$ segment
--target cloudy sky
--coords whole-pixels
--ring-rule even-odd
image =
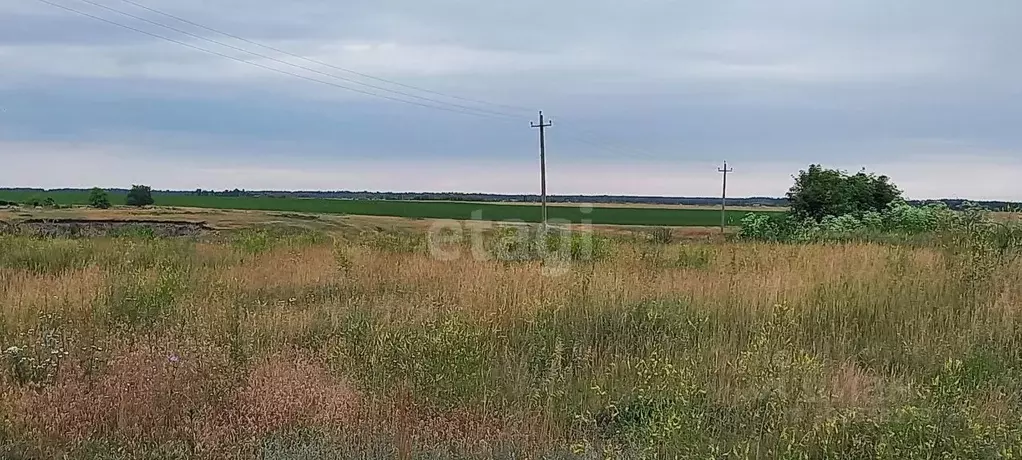
[[[863,168],[892,176],[911,198],[1022,199],[1022,2],[1007,0],[712,1],[622,0],[485,2],[462,0],[209,0],[131,0],[139,4],[250,41],[240,41],[119,0],[44,0],[94,17],[89,17],[37,0],[2,0],[0,14],[0,186],[60,187],[147,184],[160,189],[226,188],[432,191],[539,192],[537,134],[529,125],[540,108],[554,120],[548,135],[549,192],[558,193],[712,196],[719,192],[718,164],[726,159],[734,168],[729,195],[782,195],[796,172],[813,162],[854,171]],[[163,37],[121,28],[97,17]],[[251,42],[288,52],[284,55]]]

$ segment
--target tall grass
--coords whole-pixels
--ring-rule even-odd
[[[0,236],[0,358],[0,458],[849,458],[996,458],[1022,455],[1022,361],[1018,323],[1022,302],[1022,267],[1015,235],[994,227],[961,224],[931,246],[894,246],[866,243],[793,245],[753,242],[694,244],[661,240],[617,242],[599,258],[578,259],[562,276],[545,276],[541,260],[437,260],[412,235],[368,235],[351,240],[291,231],[255,230],[215,241],[120,238],[55,240]]]

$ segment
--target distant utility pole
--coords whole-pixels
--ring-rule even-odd
[[[724,233],[726,225],[726,207],[727,185],[727,175],[733,171],[733,169],[729,169],[726,160],[725,160],[723,164],[723,168],[718,168],[718,172],[723,174],[722,196],[721,205],[721,232]]]
[[[539,128],[540,152],[541,174],[541,185],[542,229],[545,235],[547,229],[547,210],[546,187],[545,149],[545,128],[552,126],[552,122],[544,122],[544,116],[542,110],[539,113],[539,124],[531,123],[531,128]]]

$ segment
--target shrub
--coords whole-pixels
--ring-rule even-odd
[[[48,207],[52,208],[57,206],[56,201],[51,197],[45,197],[37,195],[33,195],[26,200],[24,204],[31,207]]]
[[[826,215],[818,222],[812,219],[799,219],[791,214],[780,214],[772,216],[750,214],[743,218],[739,235],[742,239],[765,241],[792,242],[865,240],[877,240],[890,241],[892,237],[903,237],[937,233],[943,222],[960,222],[986,218],[978,215],[958,220],[957,214],[942,204],[914,207],[898,199],[882,212],[870,211],[860,214]]]
[[[133,185],[131,190],[128,193],[125,201],[127,205],[139,207],[146,206],[154,204],[154,200],[151,194],[151,189],[149,186],[141,185]]]
[[[843,171],[823,168],[814,164],[807,170],[800,171],[787,195],[792,213],[801,218],[807,218],[820,221],[827,216],[839,216],[845,214],[859,215],[869,211],[879,212],[885,209],[893,202],[901,198],[901,191],[885,176],[878,176],[862,171],[854,175],[849,175]]]
[[[109,197],[106,191],[97,187],[92,189],[88,200],[89,206],[100,209],[107,209],[111,207]]]
[[[794,239],[796,234],[800,232],[805,232],[805,226],[800,224],[795,218],[786,213],[764,214],[757,214],[749,213],[741,220],[739,234],[739,238],[744,239],[764,241],[790,241]]]

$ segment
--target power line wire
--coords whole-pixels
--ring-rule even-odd
[[[455,109],[448,107],[428,104],[375,93],[287,71],[254,62],[191,44],[155,33],[147,31],[98,16],[47,0],[35,0],[82,16],[83,16],[129,30],[186,47],[195,50],[286,75],[370,96],[432,109],[468,115],[488,117],[492,119],[497,117],[484,113]]]
[[[131,0],[119,0],[125,3],[205,30],[289,56],[326,67],[398,86],[446,97],[481,104],[527,111],[532,110],[523,107],[500,104],[448,94],[398,82],[355,71],[296,54],[230,33],[219,30],[142,4]],[[200,36],[103,5],[90,0],[79,0],[120,14],[173,30],[177,32],[260,57],[266,58],[299,68],[370,87],[431,102],[445,104],[449,103],[363,83],[310,69],[306,67],[280,61],[263,55]],[[580,138],[574,138],[574,140],[620,155],[633,156],[635,149],[616,146],[612,143],[605,140],[599,144]],[[578,132],[589,137],[601,137],[591,131],[578,129]],[[482,111],[517,118],[517,116],[507,112]],[[471,110],[482,110],[457,104],[450,104],[455,107]],[[646,153],[647,156],[655,156],[650,154]]]
[[[604,152],[617,156],[621,156],[635,158],[642,157],[655,158],[658,156],[648,151],[623,146],[604,140],[598,142],[587,139],[585,135],[589,137],[597,137],[599,136],[587,130],[580,129],[572,125],[568,124],[563,126],[561,135],[570,140],[594,147]],[[571,133],[572,129],[582,135],[575,135]]]
[[[157,14],[191,25],[195,27],[231,38],[272,51],[309,62],[362,77],[386,83],[405,88],[445,97],[478,104],[504,108],[519,111],[526,111],[533,112],[535,109],[486,101],[485,100],[469,98],[410,85],[348,69],[293,53],[230,33],[189,20],[142,4],[131,0],[120,0],[120,1]]]
[[[356,81],[251,51],[192,33],[88,0],[79,1],[138,20],[221,46],[275,62],[340,80],[349,82],[434,103],[439,105],[418,102],[376,93],[330,82],[264,65],[212,50],[193,45],[185,42],[120,23],[47,0],[36,0],[67,11],[199,51],[268,70],[314,82],[370,96],[438,110],[497,119],[518,118],[506,112],[496,112],[437,100]],[[458,99],[462,98],[370,76],[298,56],[230,34],[217,31],[185,19],[161,12],[129,0],[120,0],[148,10],[249,43],[326,66],[394,84]],[[629,148],[616,147],[610,142],[594,142],[580,136],[574,136],[569,132],[565,137],[615,155],[635,157],[635,153],[643,153],[651,158],[655,155]],[[576,130],[591,137],[597,136],[590,131],[575,128],[569,124],[566,128]]]
[[[437,104],[446,105],[462,109],[476,111],[498,116],[518,118],[517,116],[502,112],[497,112],[448,102],[361,82],[293,63],[255,52],[183,30],[152,20],[116,9],[91,0],[78,0],[78,1],[163,28],[194,38],[212,43],[261,58],[325,76],[375,89],[421,100]]]

